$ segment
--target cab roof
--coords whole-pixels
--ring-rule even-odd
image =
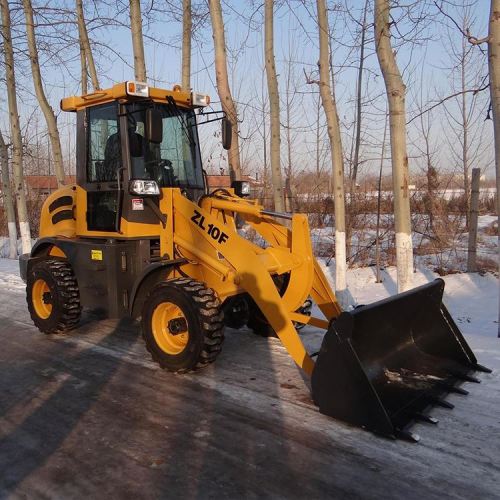
[[[172,96],[178,105],[189,108],[200,107],[193,103],[193,96],[198,96],[201,94],[195,94],[189,91],[183,90],[179,85],[175,85],[172,90],[163,89],[152,87],[136,82],[129,81],[116,84],[111,88],[100,90],[80,96],[72,96],[61,99],[60,107],[64,111],[74,112],[92,106],[118,100],[124,102],[128,101],[132,102],[141,97],[145,97],[160,103],[167,103],[167,97]],[[133,83],[135,89],[136,84],[145,86],[148,92],[147,96],[141,96],[137,94],[131,94],[130,89]]]

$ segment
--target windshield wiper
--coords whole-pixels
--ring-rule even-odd
[[[166,96],[167,104],[167,108],[170,111],[172,116],[176,116],[180,124],[182,129],[188,140],[190,147],[193,148],[195,144],[195,142],[190,133],[184,121],[181,117],[181,112],[175,100],[172,96]]]

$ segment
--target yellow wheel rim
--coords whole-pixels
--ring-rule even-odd
[[[158,305],[155,309],[152,316],[152,332],[158,346],[166,353],[170,355],[178,355],[186,348],[189,338],[189,334],[187,330],[179,333],[176,332],[176,327],[183,324],[187,325],[186,319],[180,308],[174,304],[169,302],[165,302]]]
[[[36,314],[42,319],[47,319],[51,315],[52,309],[52,296],[51,291],[47,283],[43,279],[39,279],[35,281],[32,290],[32,301]]]

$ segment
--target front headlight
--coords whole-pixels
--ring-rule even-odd
[[[132,194],[142,196],[159,196],[160,192],[158,185],[156,181],[150,180],[142,180],[139,179],[135,180],[131,180],[129,186],[129,193]]]
[[[245,197],[250,195],[250,183],[246,181],[233,181],[231,187],[233,188],[236,195],[241,197]]]

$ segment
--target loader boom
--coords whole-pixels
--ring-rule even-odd
[[[168,226],[161,230],[161,242],[173,241],[178,253],[201,267],[207,283],[213,289],[220,290],[222,282],[231,287],[229,293],[247,292],[258,306],[292,358],[310,376],[315,364],[306,351],[292,321],[314,324],[325,329],[329,326],[328,321],[340,313],[335,297],[313,255],[307,217],[301,214],[294,214],[291,219],[291,230],[265,215],[263,207],[227,193],[205,198],[200,207],[181,195],[180,190],[172,190],[173,222],[174,233],[170,235]],[[234,220],[233,213],[246,217],[270,246],[264,249],[250,242],[238,234],[234,223],[224,224],[224,219]],[[327,314],[326,320],[301,315],[295,312],[311,294],[315,296]],[[280,296],[271,275],[290,272],[289,284],[284,294]],[[169,204],[168,195],[164,193],[165,204]]]

